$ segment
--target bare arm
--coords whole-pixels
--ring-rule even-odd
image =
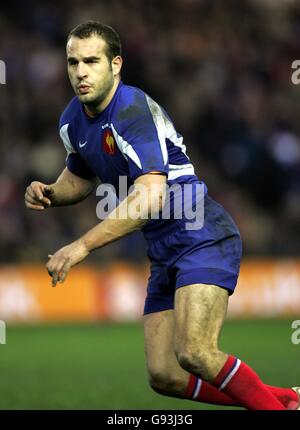
[[[119,206],[109,214],[110,215],[80,238],[89,252],[102,247],[134,231],[139,230],[148,222],[151,215],[151,209],[155,209],[152,213],[161,210],[165,199],[165,194],[166,176],[160,175],[146,174],[138,178],[135,182],[135,189],[140,191],[129,194],[127,198],[123,200]]]
[[[92,180],[84,179],[72,173],[66,168],[65,168],[55,183],[49,185],[36,181],[34,181],[27,187],[25,195],[25,204],[27,208],[35,210],[43,210],[51,206],[60,206],[71,205],[79,202],[86,198],[93,190],[97,182],[96,178],[90,179]]]
[[[85,199],[94,189],[97,182],[96,178],[89,179],[85,179],[78,176],[69,171],[66,167],[53,185],[50,185],[52,191],[51,198],[52,206],[56,206],[71,205],[79,202]]]
[[[133,192],[125,199],[121,203],[107,218],[97,225],[76,241],[62,248],[53,255],[48,256],[50,259],[47,265],[47,269],[52,278],[52,286],[64,281],[71,267],[83,260],[91,251],[104,246],[134,231],[142,228],[148,221],[152,214],[162,209],[164,204],[166,188],[166,177],[163,175],[146,174],[138,178],[135,182],[135,188],[141,189],[141,192]],[[134,208],[139,208],[136,212]]]

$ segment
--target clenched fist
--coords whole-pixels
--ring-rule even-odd
[[[27,208],[35,210],[43,210],[51,206],[52,202],[51,201],[51,196],[53,196],[54,191],[52,187],[37,181],[33,181],[26,189],[25,198],[25,204]]]

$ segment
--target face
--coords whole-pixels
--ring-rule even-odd
[[[85,39],[81,39],[76,37],[71,37],[67,44],[67,49],[68,73],[71,84],[75,93],[81,102],[88,106],[95,106],[99,105],[107,98],[113,87],[115,82],[118,78],[122,63],[121,57],[116,57],[110,62],[107,57],[106,52],[107,44],[100,36],[95,35]]]

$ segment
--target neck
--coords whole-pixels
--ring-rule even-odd
[[[120,79],[116,79],[112,87],[107,95],[104,100],[101,101],[101,102],[94,106],[84,104],[84,109],[87,115],[91,117],[92,118],[97,116],[98,115],[108,106],[112,99],[117,89]]]

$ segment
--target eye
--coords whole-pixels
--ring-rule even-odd
[[[71,66],[78,64],[78,62],[74,60],[68,60],[68,64]]]

